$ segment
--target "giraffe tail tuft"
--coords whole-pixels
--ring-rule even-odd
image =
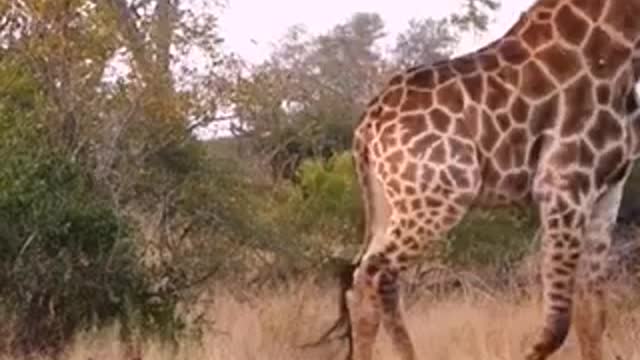
[[[351,288],[353,283],[353,274],[359,263],[350,262],[345,260],[338,264],[335,274],[339,282],[338,302],[339,308],[338,318],[333,323],[317,340],[301,345],[300,348],[308,348],[317,347],[330,342],[338,340],[340,341],[347,340],[348,344],[348,354],[347,359],[351,359],[352,350],[351,327],[349,315],[348,305],[346,297],[347,293]],[[333,333],[339,334],[332,338]]]

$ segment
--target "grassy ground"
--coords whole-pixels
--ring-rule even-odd
[[[183,343],[177,351],[153,342],[140,344],[138,351],[134,352],[118,341],[115,329],[107,329],[100,332],[80,335],[64,355],[64,359],[74,360],[131,359],[167,360],[180,359],[236,360],[289,359],[343,359],[345,348],[338,343],[314,349],[303,350],[296,346],[312,340],[334,319],[336,308],[332,291],[304,286],[293,290],[282,291],[241,302],[228,295],[218,296],[216,303],[210,306],[210,315],[215,318],[217,331],[206,334],[202,343]],[[521,359],[521,351],[530,340],[539,321],[539,305],[533,300],[513,301],[511,296],[480,296],[476,295],[459,296],[437,301],[419,300],[408,311],[408,322],[421,358],[431,360],[500,360]],[[614,299],[606,342],[607,359],[626,360],[640,359],[640,312],[628,306],[629,297]],[[380,333],[375,359],[395,359],[386,334]],[[554,359],[579,359],[575,338],[572,332],[564,349]]]

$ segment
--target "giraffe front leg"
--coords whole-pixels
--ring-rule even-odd
[[[583,257],[581,264],[575,312],[575,323],[581,354],[583,360],[603,360],[602,340],[606,325],[607,313],[606,309],[607,303],[606,279],[607,273],[608,253],[611,242],[611,231],[616,219],[623,191],[624,181],[615,185],[602,196],[597,202],[586,226],[585,237],[585,245]]]
[[[541,203],[542,243],[543,258],[542,267],[543,302],[543,327],[537,340],[524,358],[528,360],[545,360],[562,346],[570,330],[575,275],[582,247],[582,239],[585,217],[578,206],[571,204],[561,193],[555,193],[547,198],[545,202]]]

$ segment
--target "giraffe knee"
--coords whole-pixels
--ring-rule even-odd
[[[354,274],[354,286],[367,287],[372,289],[375,294],[380,300],[383,306],[392,306],[393,302],[397,302],[397,298],[399,291],[399,270],[395,267],[390,259],[384,253],[378,253],[366,257]]]

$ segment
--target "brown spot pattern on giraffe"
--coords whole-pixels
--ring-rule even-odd
[[[569,5],[563,5],[558,11],[554,19],[555,25],[558,32],[562,38],[571,44],[577,46],[581,45],[589,30],[590,26],[588,22],[577,14],[574,11]]]
[[[524,165],[526,158],[527,138],[528,134],[524,128],[512,128],[502,139],[500,143],[496,149],[495,156],[496,161],[499,168],[505,171],[512,168],[517,168]]]
[[[551,20],[553,13],[549,11],[548,11],[541,10],[536,13],[536,19],[539,21],[545,22]]]
[[[516,88],[520,86],[520,71],[515,67],[508,65],[502,67],[495,73],[498,79],[504,83],[512,86]]]
[[[505,175],[501,183],[500,188],[507,190],[513,193],[514,196],[524,196],[529,189],[530,179],[530,173],[525,170],[520,170],[522,171],[511,172]]]
[[[431,89],[435,87],[436,83],[434,69],[429,68],[418,71],[410,76],[406,82],[408,86],[423,89]]]
[[[398,87],[390,90],[383,96],[382,101],[385,105],[391,108],[395,108],[399,106],[403,96],[404,91],[404,87]]]
[[[608,142],[621,138],[623,134],[623,129],[620,120],[613,115],[610,111],[602,109],[597,112],[596,120],[588,131],[587,136],[591,143],[596,149],[601,150],[606,146]]]
[[[379,119],[381,114],[382,114],[383,108],[382,106],[375,106],[369,111],[368,115],[365,114],[360,120],[360,122],[364,121],[364,118],[368,116],[370,118],[375,119]],[[372,123],[369,123],[369,127],[371,124]]]
[[[441,136],[438,134],[431,132],[432,133],[427,133],[421,136],[409,147],[408,151],[411,156],[416,158],[421,156],[434,146],[434,144],[441,140]]]
[[[535,136],[535,140],[530,143],[527,156],[527,167],[531,168],[535,167],[538,163],[543,152],[547,144],[551,143],[553,136],[546,134]]]
[[[555,9],[558,5],[560,0],[541,0],[539,4],[541,8],[551,9]]]
[[[583,137],[580,141],[578,149],[578,164],[583,167],[590,168],[593,164],[595,159],[595,155],[584,138]]]
[[[433,104],[433,94],[429,91],[420,91],[409,89],[406,94],[405,99],[400,109],[401,112],[407,112],[411,111],[429,109]]]
[[[559,111],[559,96],[554,96],[533,107],[533,110],[529,124],[530,133],[535,136],[548,129],[552,128],[555,124]]]
[[[596,91],[598,104],[603,105],[607,105],[611,100],[611,92],[610,87],[606,84],[599,84]]]
[[[386,184],[396,195],[401,193],[402,187],[400,182],[398,179],[392,178],[393,179],[389,179]]]
[[[640,33],[640,23],[637,19],[637,17],[640,12],[640,4],[638,4],[634,1],[629,0],[625,1],[611,1],[610,4],[609,11],[605,16],[604,21],[623,34],[627,40],[634,41],[634,35]]]
[[[547,44],[553,40],[553,28],[550,23],[530,22],[527,26],[522,32],[521,37],[522,41],[532,50],[537,50],[542,46]],[[551,14],[547,12],[547,14]]]
[[[402,163],[405,158],[404,154],[402,150],[396,150],[387,155],[385,159],[385,163],[389,164],[391,168],[392,167],[397,166]],[[393,173],[398,172],[396,171],[392,171]]]
[[[455,72],[461,75],[467,75],[475,72],[478,70],[478,66],[474,57],[472,56],[464,56],[451,60],[451,66]]]
[[[448,63],[442,63],[441,65],[436,67],[435,71],[437,78],[437,84],[441,85],[447,82],[457,76],[457,75],[451,68]]]
[[[385,111],[380,115],[379,119],[375,123],[375,128],[376,132],[380,132],[383,126],[387,123],[388,123],[397,118],[398,114],[395,110],[391,110],[389,111]]]
[[[523,95],[533,99],[537,99],[545,96],[552,92],[555,86],[552,80],[547,76],[536,62],[530,61],[523,66],[522,73],[522,84],[521,91]]]
[[[428,131],[428,124],[426,118],[423,114],[412,114],[403,116],[397,121],[402,129],[401,143],[408,143],[411,139],[424,132]]]
[[[539,51],[535,56],[535,57],[539,59],[549,71],[554,78],[563,83],[576,76],[581,69],[582,65],[581,60],[576,52],[570,49],[566,48],[559,44],[555,44],[555,45],[547,47]]]
[[[482,75],[478,74],[478,75],[467,76],[462,78],[461,82],[464,89],[472,101],[478,104],[481,103],[484,90],[484,79]]]
[[[583,75],[569,86],[564,92],[565,106],[565,116],[561,128],[561,137],[568,137],[576,134],[582,131],[593,113],[595,107],[592,89],[592,82],[588,75]]]
[[[508,115],[504,112],[500,112],[495,116],[499,129],[502,133],[504,133],[511,128],[512,124],[511,120]]]
[[[596,165],[595,174],[595,185],[600,188],[607,183],[611,174],[620,166],[623,161],[623,157],[624,153],[621,147],[617,146],[609,150],[603,154],[599,157]]]
[[[486,90],[486,106],[491,110],[497,110],[505,108],[508,103],[511,93],[504,84],[493,75],[490,75],[488,78]]]
[[[444,186],[448,188],[452,188],[454,185],[452,180],[449,176],[448,172],[444,169],[440,171],[440,183]]]
[[[479,141],[480,146],[485,152],[490,153],[493,149],[497,143],[500,137],[500,134],[497,128],[491,115],[485,111],[482,115],[481,124],[481,133]]]
[[[414,162],[409,162],[405,167],[403,171],[400,175],[402,179],[408,182],[414,182],[417,178],[417,164]]]
[[[448,133],[451,123],[451,119],[449,115],[442,110],[438,108],[434,108],[434,109],[430,111],[429,116],[430,122],[433,126],[435,130],[441,133]]]
[[[522,42],[514,38],[515,39],[506,39],[501,42],[498,48],[498,53],[503,61],[507,63],[515,66],[519,66],[529,59],[530,54],[528,50],[523,46]]]
[[[388,85],[392,87],[397,85],[401,85],[404,79],[402,75],[398,74],[398,75],[393,76],[389,82]]]
[[[423,202],[420,198],[415,198],[411,200],[410,205],[411,209],[414,211],[416,211],[424,207]]]
[[[499,182],[502,177],[492,159],[487,159],[483,167],[482,172],[482,176],[484,185],[490,188],[495,187]]]
[[[579,204],[581,200],[581,195],[588,194],[592,189],[591,177],[587,173],[580,171],[574,171],[567,175],[567,182],[571,185],[569,189],[569,194],[571,197],[571,201],[575,203],[575,204]],[[573,226],[572,222],[569,226]]]
[[[605,0],[573,0],[573,4],[584,12],[584,14],[588,16],[594,22],[600,19],[601,15],[602,15],[605,3]]]
[[[441,141],[434,145],[434,146],[431,150],[430,157],[429,155],[428,161],[438,164],[442,164],[446,162],[447,156],[447,150],[444,144],[445,143]]]
[[[460,125],[464,125],[464,129],[457,127],[456,134],[472,139],[476,139],[479,133],[480,129],[480,110],[475,106],[471,105],[466,108],[464,112],[464,116],[463,121]],[[467,136],[462,135],[466,131]]]
[[[621,66],[623,62],[627,60],[631,52],[631,50],[613,39],[598,25],[592,31],[586,43],[583,51],[587,65],[594,76],[601,79],[609,79],[613,77]]]
[[[607,182],[610,185],[619,183],[624,177],[631,166],[632,162],[627,159],[627,160],[623,161],[613,173],[608,177]]]
[[[472,180],[469,175],[467,169],[455,165],[451,165],[447,167],[451,178],[455,184],[456,188],[463,189],[469,189],[472,185]]]
[[[530,105],[520,96],[517,96],[511,105],[510,114],[512,118],[516,123],[521,124],[525,123],[529,116]]]
[[[464,103],[463,94],[458,83],[454,82],[448,84],[443,86],[436,90],[436,100],[438,104],[447,108],[451,112],[455,114],[461,113],[463,109]]]
[[[478,54],[477,59],[478,63],[483,71],[487,72],[491,72],[496,70],[500,67],[500,63],[498,58],[495,53],[488,52],[485,52]]]
[[[396,129],[397,125],[394,123],[392,123],[383,128],[379,135],[380,143],[384,152],[393,147],[397,145]]]

